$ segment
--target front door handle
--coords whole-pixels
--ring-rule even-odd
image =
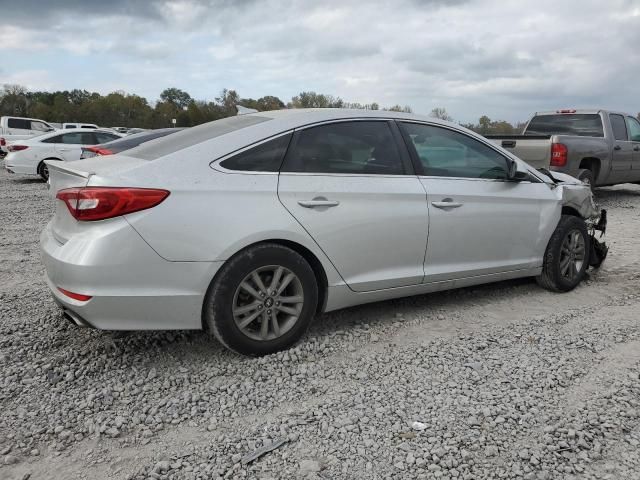
[[[464,204],[459,202],[454,202],[451,198],[447,198],[440,201],[435,201],[430,203],[435,207],[441,209],[456,208],[460,207]]]
[[[640,146],[637,146],[632,150],[636,151],[640,151]]]
[[[338,201],[334,201],[328,200],[324,198],[316,198],[316,199],[304,201],[298,201],[299,205],[305,208],[328,207],[334,207],[339,205],[341,203]]]
[[[621,150],[621,146],[620,145],[616,145],[614,148],[614,150],[618,151]]]

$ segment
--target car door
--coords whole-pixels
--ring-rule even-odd
[[[631,176],[630,180],[636,182],[640,181],[640,122],[635,118],[628,116],[626,120],[630,139],[632,144],[632,153]]]
[[[548,239],[559,218],[558,201],[548,187],[533,176],[527,181],[516,182],[507,180],[507,158],[489,143],[447,127],[420,123],[400,122],[400,126],[426,192],[429,211],[429,234],[424,268],[426,282],[453,280],[475,276],[529,269],[540,266]]]
[[[358,292],[421,284],[424,275],[423,266],[428,228],[428,210],[426,205],[424,188],[413,172],[406,148],[401,147],[401,139],[396,126],[390,121],[356,120],[330,123],[304,128],[296,131],[279,176],[278,196],[283,205],[302,226],[325,253],[350,288]]]
[[[609,114],[613,138],[613,143],[611,167],[611,174],[607,181],[616,182],[628,181],[630,173],[633,156],[633,143],[629,141],[627,128],[624,116],[619,114]]]
[[[81,151],[82,146],[95,144],[95,139],[92,132],[82,132],[78,131],[76,132],[71,132],[65,133],[59,136],[58,143],[55,143],[55,150],[58,157],[65,161],[72,161],[80,159]]]

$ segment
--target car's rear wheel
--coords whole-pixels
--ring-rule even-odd
[[[585,222],[580,218],[569,215],[563,215],[549,242],[545,253],[542,273],[537,278],[537,282],[546,289],[557,292],[565,292],[573,289],[584,279],[589,263],[589,257],[590,247],[588,231]]]
[[[303,257],[290,248],[275,244],[261,244],[249,248],[232,257],[221,269],[208,291],[203,308],[203,319],[206,327],[223,345],[239,353],[251,355],[264,355],[288,348],[301,338],[314,316],[318,299],[318,287],[313,270]]]

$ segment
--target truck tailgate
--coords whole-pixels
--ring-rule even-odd
[[[486,136],[491,142],[506,149],[535,168],[549,168],[551,156],[551,141],[550,137],[543,137],[541,138],[521,136],[508,137]]]

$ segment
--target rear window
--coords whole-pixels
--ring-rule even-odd
[[[27,119],[15,118],[9,118],[7,122],[7,124],[8,128],[19,129],[30,130],[31,128],[31,121]]]
[[[159,138],[182,131],[184,129],[164,129],[150,132],[143,132],[114,140],[103,144],[101,146],[110,150],[114,153],[119,153],[136,147],[148,141]]]
[[[271,118],[257,115],[243,115],[239,116],[229,117],[186,129],[180,132],[147,144],[143,144],[130,151],[130,155],[140,159],[153,160],[168,155],[180,150],[209,140],[247,127],[271,120]]]
[[[524,132],[525,135],[552,135],[556,134],[582,136],[603,137],[604,135],[601,117],[599,114],[560,114],[556,115],[542,115],[534,116]]]

